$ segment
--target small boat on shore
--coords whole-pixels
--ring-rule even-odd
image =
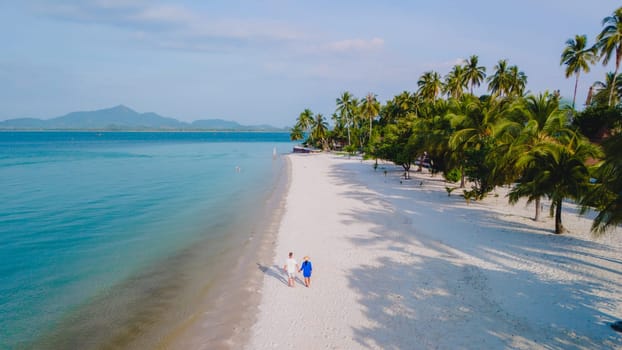
[[[293,153],[317,153],[321,152],[321,151],[317,149],[300,146],[294,146],[293,149]]]

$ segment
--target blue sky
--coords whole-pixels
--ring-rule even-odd
[[[490,74],[499,59],[506,58],[528,75],[528,89],[533,92],[559,89],[564,96],[571,98],[575,79],[566,79],[559,61],[566,40],[577,34],[587,34],[590,45],[602,27],[600,22],[619,5],[612,1],[559,0],[381,1],[294,1],[290,0],[226,1],[63,0],[53,1],[24,1],[0,2],[0,39],[4,47],[0,56],[0,120],[22,117],[50,118],[73,111],[98,109],[124,104],[140,112],[152,112],[186,121],[219,118],[250,124],[268,123],[279,127],[291,125],[304,108],[330,116],[335,108],[335,99],[346,89],[359,98],[372,91],[383,102],[405,90],[416,91],[418,77],[426,71],[434,70],[444,75],[459,61],[475,53]],[[584,102],[588,86],[614,69],[613,62],[606,68],[599,63],[581,77],[577,101]]]

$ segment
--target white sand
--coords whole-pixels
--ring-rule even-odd
[[[501,189],[481,203],[467,205],[456,191],[448,198],[441,176],[432,177],[424,172],[400,183],[401,168],[384,163],[375,173],[370,162],[323,154],[319,155],[291,155],[292,179],[272,261],[259,262],[265,274],[256,324],[252,327],[246,349],[622,349],[622,334],[612,330],[608,324],[622,317],[622,230],[595,240],[588,231],[592,220],[578,217],[574,207],[567,204],[562,223],[571,231],[561,236],[552,234],[553,222],[545,206],[543,222],[533,222],[533,206],[526,207],[524,202],[510,207]],[[289,251],[293,251],[299,262],[304,255],[310,255],[314,268],[311,288],[304,288],[301,274],[294,289],[287,287],[282,268]],[[385,177],[382,166],[389,172]]]

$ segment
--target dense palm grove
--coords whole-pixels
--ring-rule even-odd
[[[555,218],[555,233],[563,233],[562,208],[565,198],[580,203],[584,211],[594,208],[598,213],[591,230],[599,234],[622,223],[622,78],[618,73],[622,57],[622,7],[603,19],[603,28],[590,47],[586,35],[577,35],[567,41],[559,63],[565,67],[566,78],[574,77],[574,91],[572,103],[562,103],[558,92],[525,93],[528,75],[505,59],[499,60],[488,75],[485,67],[479,65],[478,56],[474,55],[460,65],[456,65],[443,77],[436,71],[425,72],[417,82],[418,90],[414,92],[405,91],[382,104],[371,93],[360,99],[345,91],[336,100],[336,108],[331,117],[334,126],[329,130],[326,116],[304,109],[291,132],[291,140],[303,140],[306,145],[328,150],[341,150],[351,153],[360,152],[369,158],[389,160],[403,167],[407,176],[412,165],[425,163],[433,173],[441,173],[448,181],[459,182],[466,199],[481,200],[497,186],[511,186],[509,201],[515,202],[522,198],[535,203],[535,220],[540,216],[540,200],[544,198],[551,200],[550,212]],[[590,87],[584,111],[575,110],[577,87],[581,72],[589,72],[591,66],[601,63],[605,66],[614,61],[615,70]],[[472,91],[486,83],[488,94],[477,96]],[[466,179],[472,184],[470,189],[465,188]]]

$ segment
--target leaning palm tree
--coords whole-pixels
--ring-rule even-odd
[[[493,75],[488,77],[487,79],[489,83],[488,89],[493,95],[504,96],[508,94],[510,89],[510,74],[507,59],[501,59],[494,68],[495,71]]]
[[[313,113],[310,109],[306,109],[302,112],[301,112],[297,120],[297,125],[305,132],[306,132],[310,129],[313,124]]]
[[[304,138],[304,133],[300,125],[296,124],[290,131],[290,140],[295,141],[300,140]]]
[[[566,42],[566,46],[562,53],[561,58],[560,65],[566,65],[565,75],[567,79],[573,74],[576,76],[574,90],[572,107],[575,108],[576,97],[579,78],[581,71],[589,73],[590,69],[590,65],[595,63],[596,57],[596,50],[592,47],[587,47],[587,39],[586,35],[575,35],[574,39],[568,39]]]
[[[610,60],[612,55],[615,53],[615,66],[614,77],[617,77],[620,64],[622,60],[622,7],[621,7],[614,11],[612,15],[604,18],[602,22],[604,27],[598,35],[596,39],[596,47],[598,50],[604,66],[607,65]],[[614,92],[615,80],[611,87],[608,105],[611,106]]]
[[[479,87],[482,81],[484,81],[486,74],[485,75],[486,68],[482,66],[478,66],[478,55],[472,55],[466,62],[464,67],[465,69],[464,73],[465,83],[470,85],[470,93],[473,94],[473,87],[477,86]]]
[[[372,132],[373,118],[377,117],[379,113],[380,109],[380,104],[377,100],[376,95],[372,93],[368,93],[366,97],[362,101],[361,108],[361,112],[363,116],[369,119],[369,141],[372,137]]]
[[[354,98],[350,92],[346,91],[341,94],[341,96],[336,99],[337,111],[344,122],[347,128],[348,136],[348,145],[352,144],[351,143],[351,128],[354,123],[354,110],[356,103],[356,98]]]
[[[442,89],[442,84],[440,74],[436,72],[432,71],[428,71],[423,74],[418,81],[417,84],[419,86],[418,93],[425,99],[433,101],[438,97]]]

